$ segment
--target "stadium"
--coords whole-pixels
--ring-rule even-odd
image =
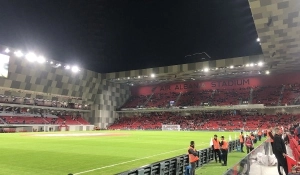
[[[1,148],[0,175],[33,175],[38,174],[53,175],[82,174],[86,175],[111,174],[184,174],[188,165],[187,148],[193,139],[197,149],[202,157],[197,166],[196,174],[230,174],[230,170],[252,154],[240,153],[238,139],[241,130],[247,135],[260,129],[266,130],[272,127],[281,127],[287,130],[293,125],[300,122],[300,83],[299,79],[300,53],[300,19],[299,15],[300,3],[296,0],[248,0],[258,37],[256,42],[260,43],[263,53],[258,55],[211,60],[206,52],[193,55],[204,60],[198,62],[110,73],[98,73],[71,64],[45,58],[39,54],[6,46],[0,46],[1,73],[0,82],[0,128]],[[210,146],[214,134],[223,135],[230,143],[230,152],[227,166],[215,165]],[[244,174],[277,174],[276,166],[266,168],[262,165],[255,167],[260,173],[249,168]],[[300,155],[297,143],[289,148],[292,152],[290,156],[298,162]],[[255,144],[258,150],[262,149],[263,140]]]

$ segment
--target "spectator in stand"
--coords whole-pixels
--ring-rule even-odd
[[[195,150],[195,145],[194,141],[191,141],[190,144],[190,146],[188,150],[189,160],[191,166],[190,175],[195,175],[196,163],[199,159],[197,152],[196,148]]]
[[[274,136],[272,131],[272,127],[268,130],[267,134],[267,138],[268,140],[267,141],[271,143],[272,151],[273,149],[274,144],[273,146],[274,139]]]
[[[247,154],[248,154],[254,149],[254,145],[252,140],[250,136],[248,136],[247,135],[245,144],[246,146]]]
[[[273,151],[274,154],[277,160],[278,164],[277,163],[279,175],[283,175],[282,174],[280,171],[280,166],[282,166],[284,170],[286,175],[288,174],[288,169],[286,157],[287,153],[285,145],[283,140],[280,134],[280,130],[279,128],[275,128],[274,144]]]
[[[217,163],[217,160],[219,157],[219,163],[221,163],[220,147],[220,142],[218,138],[217,139],[217,135],[214,135],[213,143],[212,148],[213,149],[216,163]],[[218,155],[218,158],[217,157]]]

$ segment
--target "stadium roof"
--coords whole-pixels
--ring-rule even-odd
[[[249,56],[208,61],[161,67],[112,73],[105,74],[105,78],[113,82],[122,83],[127,83],[131,85],[143,85],[169,82],[198,80],[217,79],[263,75],[267,73],[274,74],[299,71],[300,61],[300,18],[299,14],[300,4],[299,0],[250,0],[249,2],[256,29],[263,52],[262,55]],[[205,52],[202,56],[206,57]]]

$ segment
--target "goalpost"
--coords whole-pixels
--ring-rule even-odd
[[[180,125],[162,125],[162,131],[180,131]]]

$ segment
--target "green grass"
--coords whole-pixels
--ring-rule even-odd
[[[47,137],[35,136],[18,133],[8,134],[0,134],[0,175],[66,175],[69,173],[76,173],[98,168],[100,169],[82,174],[87,175],[106,175],[113,174],[136,168],[155,162],[187,153],[187,149],[191,140],[195,141],[197,150],[209,147],[210,140],[214,134],[223,135],[228,139],[230,134],[233,140],[235,135],[239,133],[229,132],[195,132],[183,131],[179,132],[145,131],[99,131],[91,133],[120,133],[125,135],[113,136],[85,137]],[[229,154],[228,161],[228,167],[223,167],[215,163],[211,163],[197,170],[197,174],[221,174],[232,165],[238,162],[245,154],[234,152]]]

